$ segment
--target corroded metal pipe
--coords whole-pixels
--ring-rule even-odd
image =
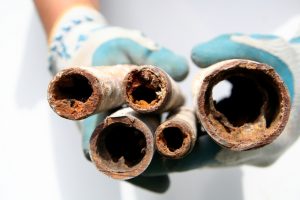
[[[128,72],[137,66],[132,65],[118,65],[114,66],[86,67],[75,67],[67,68],[56,74],[50,83],[48,89],[48,101],[52,109],[60,116],[68,119],[77,120],[82,119],[99,112],[108,110],[122,105],[125,101],[123,93],[122,81]]]
[[[209,135],[220,145],[229,149],[239,151],[253,149],[269,144],[280,135],[287,123],[290,111],[290,99],[289,94],[282,80],[272,67],[264,64],[248,60],[234,59],[236,60],[229,60],[217,63],[200,72],[195,79],[193,89],[194,102],[196,107],[196,114],[202,125]],[[223,80],[228,80],[232,85],[231,96],[217,102],[212,98],[212,90],[214,86]]]
[[[171,110],[175,109],[184,104],[185,99],[180,89],[178,84],[165,72],[157,67],[151,66],[141,66],[141,67],[133,69],[125,78],[123,83],[125,88],[124,92],[126,101],[131,108],[138,112],[143,113],[160,113]]]
[[[174,159],[178,159],[183,157],[190,153],[193,148],[194,147],[197,135],[196,120],[195,116],[194,111],[186,107],[183,107],[171,112],[168,117],[166,121],[161,124],[156,130],[155,135],[155,145],[158,152],[164,156],[170,158]]]
[[[142,173],[147,168],[151,161],[154,153],[154,142],[153,135],[157,126],[159,125],[159,117],[152,115],[142,115],[134,111],[130,108],[124,108],[107,117],[104,122],[97,126],[90,140],[90,154],[92,161],[98,169],[107,175],[115,179],[119,179],[124,180],[136,177]]]

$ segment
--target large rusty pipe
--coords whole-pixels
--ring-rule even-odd
[[[290,111],[290,99],[288,91],[283,81],[273,68],[268,65],[248,60],[235,59],[217,63],[200,72],[195,79],[193,89],[193,93],[197,116],[202,125],[209,135],[221,146],[237,151],[253,149],[269,144],[280,135],[287,123]],[[228,80],[232,85],[231,96],[217,102],[213,99],[212,91],[215,85],[224,80]]]

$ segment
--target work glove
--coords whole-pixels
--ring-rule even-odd
[[[204,43],[198,45],[193,48],[191,57],[194,63],[201,68],[205,68],[215,63],[230,59],[247,59],[265,63],[273,67],[283,80],[289,92],[292,105],[289,120],[282,134],[270,144],[258,149],[246,151],[232,151],[221,147],[214,142],[207,134],[199,137],[193,150],[189,155],[182,159],[178,160],[169,160],[157,155],[146,171],[143,174],[144,176],[161,175],[173,172],[179,172],[206,167],[216,167],[235,166],[244,164],[258,166],[268,166],[275,162],[297,139],[299,135],[300,125],[300,65],[300,16],[278,31],[282,36],[254,34],[250,35],[242,34],[228,34],[222,35]],[[290,33],[293,29],[293,34]]]
[[[182,57],[175,54],[171,51],[158,45],[139,31],[110,26],[99,12],[90,8],[84,7],[75,7],[64,14],[55,27],[50,37],[50,54],[49,58],[50,66],[50,71],[54,74],[66,67],[73,66],[106,66],[120,64],[125,64],[144,65],[146,64],[158,66],[168,73],[171,77],[177,81],[183,80],[188,75],[188,68],[187,61]],[[90,117],[79,122],[79,126],[82,133],[82,146],[84,154],[88,160],[90,160],[89,149],[89,142],[91,135],[98,124],[103,121],[110,112],[104,112]],[[151,183],[156,183],[157,178],[167,183],[169,179],[165,176],[153,177],[144,182],[143,178],[135,180],[138,184],[146,182],[150,189],[156,185],[151,186]],[[156,188],[156,191],[161,191],[165,188]]]

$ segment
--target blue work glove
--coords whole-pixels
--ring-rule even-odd
[[[126,64],[143,65],[148,64],[158,66],[168,73],[174,80],[181,81],[188,75],[188,68],[187,61],[182,57],[165,48],[161,47],[140,32],[135,30],[129,30],[122,28],[109,26],[103,17],[98,11],[85,7],[76,7],[64,14],[57,24],[50,38],[50,69],[54,74],[59,71],[68,66],[104,66],[120,64]],[[95,128],[109,113],[102,113],[90,117],[79,122],[80,127],[82,134],[82,147],[86,158],[90,160],[89,149],[89,140]],[[166,186],[154,188],[156,186],[150,183],[158,178],[150,178],[148,183],[143,179],[136,179],[136,184],[142,185],[158,192],[162,191],[168,186],[168,176],[161,177],[162,183]],[[135,180],[130,181],[135,183]]]
[[[168,160],[157,156],[150,166],[143,174],[148,176],[155,175],[162,175],[171,172],[176,172],[189,170],[197,168],[208,167],[214,167],[235,166],[243,164],[258,166],[268,166],[277,160],[297,139],[299,135],[300,125],[300,70],[300,29],[299,29],[293,37],[286,39],[273,35],[265,35],[255,34],[251,35],[239,34],[228,34],[222,35],[205,43],[200,44],[194,47],[192,51],[192,59],[196,65],[202,68],[206,68],[215,63],[230,59],[247,59],[265,63],[273,67],[285,83],[288,89],[291,99],[292,105],[289,120],[282,134],[274,141],[270,144],[261,148],[253,150],[238,152],[225,149],[219,146],[207,135],[200,137],[191,153],[186,157],[180,160]],[[298,23],[298,27],[300,27],[300,17]]]

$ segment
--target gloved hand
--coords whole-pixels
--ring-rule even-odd
[[[99,12],[90,8],[84,7],[75,7],[64,14],[64,15],[57,24],[50,38],[50,69],[54,74],[67,66],[97,66],[123,64],[129,64],[142,65],[147,64],[159,66],[173,78],[178,81],[184,80],[188,73],[188,68],[187,61],[182,57],[165,48],[159,46],[140,32],[135,30],[129,30],[122,28],[109,26]],[[79,124],[82,134],[82,147],[86,158],[90,160],[89,151],[89,140],[95,128],[109,113],[102,113],[90,117],[79,122]],[[158,192],[165,189],[150,184],[162,179],[166,186],[168,182],[168,176],[160,176],[162,177],[149,178],[147,182],[142,178],[130,181],[139,184],[147,184],[143,187],[152,188]]]
[[[147,170],[142,174],[145,176],[161,175],[173,172],[178,172],[205,167],[214,167],[235,166],[245,164],[257,166],[266,166],[270,165],[274,162],[295,142],[299,135],[300,125],[299,121],[300,119],[300,65],[300,16],[297,23],[294,22],[293,25],[297,24],[298,28],[290,38],[284,38],[273,35],[260,35],[230,34],[222,35],[205,43],[197,45],[192,51],[192,59],[197,66],[204,68],[223,60],[232,59],[248,59],[268,64],[274,67],[285,83],[290,94],[292,104],[291,111],[288,123],[284,131],[273,143],[258,149],[239,152],[225,149],[219,146],[207,135],[201,136],[198,140],[192,152],[185,158],[178,160],[171,160],[165,159],[157,155]],[[290,29],[285,31],[283,30],[277,32],[291,34]]]
[[[168,73],[171,77],[177,81],[183,80],[188,75],[188,66],[186,60],[182,57],[165,48],[161,47],[139,31],[126,29],[107,25],[105,20],[99,12],[90,8],[84,7],[76,7],[65,13],[50,36],[50,69],[54,73],[68,66],[96,66],[122,64],[129,64],[142,65],[147,64],[156,65]]]

